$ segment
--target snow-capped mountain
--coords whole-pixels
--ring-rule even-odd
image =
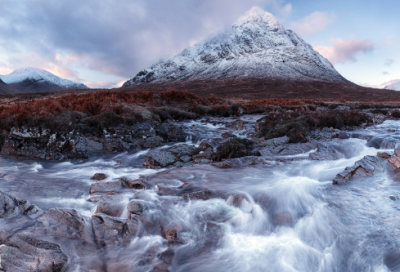
[[[399,91],[400,91],[400,80],[396,80],[395,82],[391,83],[391,84],[384,87],[384,89]]]
[[[195,80],[244,78],[248,77],[305,80],[319,80],[333,82],[350,83],[339,74],[328,60],[323,57],[293,31],[285,29],[276,19],[273,15],[257,7],[253,7],[241,17],[227,30],[214,36],[210,39],[196,44],[169,60],[160,62],[140,72],[133,78],[126,82],[123,87],[151,82],[156,83],[176,81]]]
[[[86,85],[61,78],[47,71],[41,69],[29,67],[30,68],[20,68],[7,75],[0,75],[0,79],[10,86],[22,92],[31,92],[52,91],[66,89],[89,89]]]

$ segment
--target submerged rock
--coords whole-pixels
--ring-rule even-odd
[[[374,171],[378,171],[383,168],[383,166],[385,161],[386,160],[381,158],[372,156],[366,156],[361,160],[357,161],[352,167],[346,167],[346,169],[337,175],[333,181],[333,184],[342,184],[348,182],[352,177],[356,175],[361,176],[371,176],[376,172]]]
[[[200,191],[199,191],[188,193],[182,195],[184,199],[184,200],[188,201],[189,200],[207,200],[211,198],[212,198],[213,193],[209,190],[202,190]]]

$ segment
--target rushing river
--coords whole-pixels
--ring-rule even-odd
[[[380,125],[357,131],[361,135],[369,135],[369,142],[362,137],[336,141],[348,149],[346,158],[330,161],[314,161],[308,159],[308,154],[299,154],[276,160],[265,160],[265,163],[232,169],[222,169],[209,165],[196,165],[188,167],[155,170],[147,169],[142,165],[147,150],[109,155],[95,155],[88,161],[82,163],[33,161],[0,157],[0,190],[21,199],[27,199],[45,211],[51,208],[62,208],[75,209],[88,218],[96,211],[96,202],[89,201],[90,178],[96,173],[106,173],[110,182],[124,176],[131,178],[145,177],[152,186],[177,187],[188,181],[197,187],[211,190],[231,197],[184,201],[178,196],[159,196],[154,188],[140,192],[150,208],[147,217],[152,222],[163,221],[166,226],[172,226],[179,230],[179,243],[174,246],[174,256],[169,271],[354,271],[400,271],[400,201],[393,201],[390,196],[400,197],[400,176],[390,171],[383,171],[370,177],[357,178],[344,185],[332,185],[332,180],[337,174],[367,155],[376,155],[378,149],[393,150],[395,141],[400,142],[400,134],[387,129],[400,130],[400,121],[387,121]],[[152,271],[157,260],[145,257],[152,251],[160,253],[168,249],[165,240],[149,228],[141,232],[127,246],[108,252],[106,271]],[[72,260],[68,271],[97,271],[90,264],[94,260],[104,257],[98,252],[76,250],[73,244],[64,241],[60,245]],[[186,144],[199,144],[203,138],[219,137],[224,130],[222,125],[193,121],[184,123],[191,135]],[[127,203],[138,191],[132,190],[120,196]],[[247,117],[249,131],[258,117]],[[246,137],[245,131],[238,131],[237,136]],[[240,196],[241,201],[235,203],[234,196]],[[128,216],[125,212],[120,217]]]

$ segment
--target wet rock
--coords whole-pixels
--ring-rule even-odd
[[[274,225],[291,225],[293,221],[292,215],[288,213],[284,213],[284,214],[275,215],[273,219],[273,221]]]
[[[37,235],[43,236],[50,235],[57,237],[61,237],[87,242],[92,242],[91,233],[89,226],[89,220],[74,209],[64,209],[52,208],[46,212],[43,216],[36,220],[39,224],[37,229],[35,230]]]
[[[397,197],[393,196],[389,196],[390,199],[394,201],[398,200],[397,199]]]
[[[92,177],[89,179],[94,180],[100,181],[106,179],[107,179],[107,175],[102,173],[97,173]]]
[[[153,169],[162,168],[172,165],[177,162],[181,162],[185,163],[189,162],[189,161],[196,149],[194,145],[180,145],[176,146],[161,150],[152,150],[147,153],[143,164],[148,167]]]
[[[140,148],[153,148],[158,147],[163,145],[164,140],[162,137],[158,136],[155,136],[143,139],[142,138],[139,142],[138,140],[135,145]]]
[[[381,158],[372,156],[366,156],[361,160],[357,161],[352,167],[346,167],[346,169],[337,175],[333,181],[333,184],[342,184],[348,182],[352,177],[356,175],[361,176],[371,176],[377,171],[381,170],[383,167],[385,160]]]
[[[86,160],[88,157],[88,139],[74,135],[63,135],[55,134],[41,138],[27,137],[31,135],[26,135],[26,137],[22,137],[18,135],[11,133],[8,138],[6,138],[1,151],[1,154],[6,155],[12,155],[51,160],[61,160],[65,159],[78,160]]]
[[[235,194],[230,196],[229,196],[227,200],[226,201],[228,205],[231,205],[236,207],[240,207],[241,204],[243,199],[244,199],[243,195]]]
[[[309,158],[313,160],[335,160],[343,158],[349,158],[353,155],[363,150],[363,146],[353,142],[342,142],[338,143],[333,142],[329,143],[317,143],[317,151],[309,154]]]
[[[147,167],[155,169],[159,168],[163,168],[176,162],[176,157],[170,152],[163,150],[150,150],[146,155],[145,160],[142,165],[148,166]]]
[[[88,141],[86,138],[82,137],[75,137],[71,139],[70,139],[68,143],[67,148],[64,152],[66,158],[69,159],[80,160],[84,160],[88,159]]]
[[[377,154],[377,158],[378,157],[385,159],[388,159],[394,155],[394,153],[392,152],[378,152]]]
[[[400,157],[400,149],[397,149],[397,147],[394,151],[396,157]]]
[[[142,202],[137,200],[133,200],[128,203],[127,208],[130,213],[139,215],[143,213],[147,208],[145,204]]]
[[[105,245],[110,246],[117,246],[122,244],[120,243],[129,243],[131,238],[136,236],[138,230],[139,222],[136,218],[133,218],[122,220],[121,219],[103,214],[97,214],[92,216],[91,220],[94,237],[95,242],[101,247]]]
[[[211,162],[211,161],[213,157],[214,153],[211,147],[210,147],[202,151],[201,151],[197,154],[192,157],[194,163],[197,164],[204,163],[204,161]]]
[[[104,138],[103,141],[103,148],[105,151],[112,152],[119,152],[128,151],[130,148],[130,144],[129,144],[121,139],[122,138]]]
[[[389,165],[390,165],[394,168],[396,172],[399,171],[400,171],[400,157],[391,157],[391,159],[390,157],[388,161]]]
[[[257,151],[258,152],[263,156],[275,157],[276,156],[289,156],[303,154],[311,151],[317,148],[317,144],[315,143],[298,143],[296,144],[289,144],[283,145],[273,148],[267,148],[269,147],[262,148],[258,148],[252,151],[253,152]]]
[[[182,142],[186,141],[187,134],[186,134],[181,126],[177,126],[171,122],[167,121],[155,128],[157,135],[162,136],[165,141],[174,142]]]
[[[268,140],[263,141],[254,145],[254,147],[268,147],[272,148],[280,146],[286,144],[288,144],[290,140],[290,138],[286,136],[281,137]]]
[[[192,185],[192,183],[188,182],[186,182],[182,184],[179,188],[186,188]]]
[[[160,259],[165,262],[165,263],[169,265],[170,264],[171,264],[173,259],[175,255],[175,253],[173,249],[167,249],[167,250],[161,253],[160,255]]]
[[[41,240],[24,235],[15,235],[4,240],[2,239],[0,248],[1,264],[0,271],[32,271],[55,272],[65,272],[69,264],[69,258],[61,249],[60,245]]]
[[[43,214],[43,211],[36,206],[25,200],[21,200],[17,199],[12,196],[0,191],[0,219],[11,219],[22,215],[26,215],[32,219],[36,218]]]
[[[156,190],[157,194],[162,196],[171,195],[176,195],[178,192],[178,188],[174,187],[168,187],[164,186],[156,185]]]
[[[127,186],[128,184],[129,188],[132,188],[138,190],[145,189],[149,189],[150,187],[147,183],[145,179],[141,178],[139,179],[132,180],[127,182]]]
[[[92,184],[90,188],[90,194],[101,193],[113,192],[117,192],[123,188],[123,186],[121,182],[119,181],[116,181],[112,182],[97,182]]]
[[[167,239],[169,243],[173,243],[177,241],[178,239],[178,227],[171,227],[173,228],[168,228],[165,232],[164,234],[165,238],[166,239]]]
[[[225,159],[229,159],[238,158],[246,156],[252,155],[252,151],[254,142],[251,141],[247,139],[236,138],[232,138],[228,140],[230,141],[225,142],[221,145],[217,147],[217,151],[214,153],[213,158],[214,161],[221,161]]]
[[[228,132],[226,132],[221,135],[223,138],[232,138],[237,137],[233,134]]]
[[[221,162],[213,163],[212,165],[219,168],[235,168],[245,166],[258,164],[260,162],[258,157],[253,156],[249,156],[247,157],[231,159],[228,159]]]
[[[181,195],[183,196],[184,200],[188,201],[189,200],[207,200],[211,198],[212,198],[213,193],[209,190],[200,190],[202,191],[198,191],[185,194]]]
[[[99,200],[97,204],[96,211],[96,213],[102,213],[110,216],[114,216],[116,217],[121,215],[124,209],[124,204],[120,202],[122,200],[120,195],[103,195]]]
[[[237,120],[233,122],[231,122],[226,124],[225,127],[230,129],[237,130],[243,130],[244,128],[244,122],[241,120]]]
[[[348,133],[346,132],[341,132],[338,134],[338,138],[343,139],[348,139],[352,136]]]

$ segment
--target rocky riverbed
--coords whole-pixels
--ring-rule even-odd
[[[299,112],[283,110],[279,107],[259,115],[246,115],[234,117],[207,117],[190,121],[143,122],[128,126],[111,127],[102,133],[102,137],[24,127],[12,129],[4,142],[0,159],[0,245],[1,266],[4,271],[398,271],[400,267],[399,181],[400,157],[400,121],[389,120],[391,116],[369,110],[356,112],[344,107],[333,112],[323,108]]]

